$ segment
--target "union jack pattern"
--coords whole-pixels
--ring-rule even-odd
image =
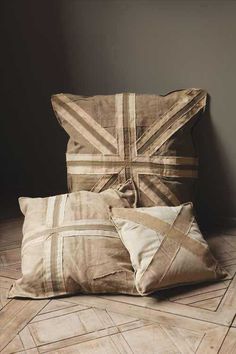
[[[68,184],[70,192],[86,189],[98,192],[124,182],[131,177],[137,188],[139,195],[139,204],[143,206],[158,205],[177,205],[190,199],[182,187],[188,186],[197,176],[197,169],[198,161],[192,150],[189,139],[192,122],[199,112],[204,109],[206,102],[206,93],[200,89],[189,89],[174,92],[165,96],[149,95],[143,95],[132,93],[120,93],[115,95],[86,97],[61,94],[52,96],[52,104],[58,120],[68,133],[70,137],[66,156],[67,162]],[[148,124],[145,120],[146,115]]]

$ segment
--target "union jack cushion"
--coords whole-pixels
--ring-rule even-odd
[[[169,205],[174,206],[192,200],[193,183],[197,176],[198,160],[195,153],[191,134],[192,128],[206,105],[206,92],[201,89],[185,89],[178,91],[172,92],[164,96],[149,94],[121,93],[110,95],[98,95],[90,97],[60,93],[52,96],[52,102],[53,108],[59,122],[69,135],[66,157],[67,164],[68,186],[70,192],[85,190],[99,192],[122,183],[129,179],[133,179],[138,191],[138,206]]]

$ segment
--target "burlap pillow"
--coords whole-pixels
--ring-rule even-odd
[[[84,191],[45,198],[20,198],[19,203],[25,218],[23,229],[22,256],[22,278],[15,282],[9,293],[9,297],[21,297],[40,298],[51,297],[79,292],[86,293],[125,293],[132,294],[136,293],[133,269],[131,265],[129,255],[122,243],[115,228],[109,219],[109,210],[108,205],[119,207],[131,207],[134,202],[134,191],[128,183],[119,190],[109,189],[100,193],[95,193]]]
[[[136,274],[136,285],[138,292],[142,295],[147,295],[159,289],[185,284],[222,278],[227,275],[225,271],[221,269],[217,262],[211,253],[200,231],[193,215],[191,202],[177,207],[157,207],[130,209],[113,208],[111,212],[111,217],[116,227],[123,242],[130,254],[131,261]]]
[[[69,135],[66,158],[69,191],[89,190],[98,192],[120,183],[131,177],[133,178],[138,190],[140,206],[166,205],[177,205],[192,200],[193,183],[197,176],[197,168],[198,162],[194,149],[191,133],[192,128],[206,104],[206,93],[200,89],[187,89],[170,93],[165,96],[144,94],[124,93],[113,95],[101,95],[89,97],[67,94],[59,94],[52,96],[52,105],[59,122]]]

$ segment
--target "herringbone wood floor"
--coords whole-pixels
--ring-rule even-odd
[[[127,296],[89,296],[81,295],[51,300],[7,300],[7,293],[12,281],[20,276],[20,251],[22,218],[1,222],[0,239],[0,349],[2,353],[41,353],[45,352],[56,353],[108,353],[138,353],[142,354],[157,353],[165,354],[170,353],[198,353],[202,354],[215,353],[227,354],[236,352],[236,322],[235,318],[236,310],[236,230],[209,236],[208,240],[212,250],[223,266],[230,272],[231,276],[224,280],[216,283],[182,287],[161,292],[156,295],[143,298]]]

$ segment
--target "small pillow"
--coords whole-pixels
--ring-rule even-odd
[[[118,190],[109,189],[101,193],[96,193],[84,191],[45,198],[19,198],[20,207],[25,217],[23,228],[22,257],[22,278],[16,281],[9,292],[9,298],[18,297],[43,298],[80,292],[85,293],[118,293],[137,294],[135,287],[133,270],[128,252],[123,245],[114,226],[109,219],[109,206],[127,208],[135,205],[135,193],[132,182],[128,182]]]
[[[192,203],[188,203],[175,207],[151,207],[134,209],[112,208],[111,213],[111,218],[119,233],[120,237],[130,254],[131,261],[136,274],[136,287],[138,292],[142,295],[147,295],[159,289],[171,287],[184,284],[217,279],[224,278],[227,274],[219,265],[211,253],[200,231],[193,215]]]

